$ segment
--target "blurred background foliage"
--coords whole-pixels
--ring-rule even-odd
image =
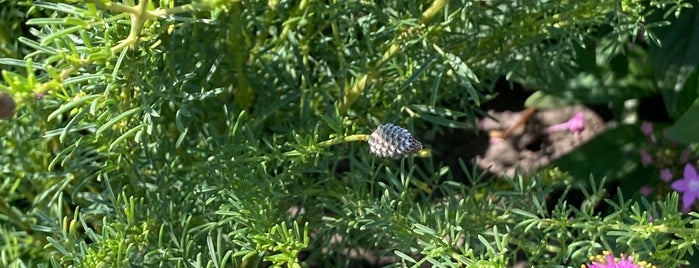
[[[691,122],[670,128],[677,142],[697,142],[687,125],[697,123],[696,43],[696,3],[689,1],[528,1],[495,0],[489,1],[214,1],[0,1],[0,52],[3,82],[0,89],[17,103],[12,119],[0,122],[5,137],[1,141],[0,261],[4,267],[64,266],[110,267],[191,266],[196,267],[319,266],[450,266],[469,265],[501,267],[525,260],[530,265],[578,266],[606,247],[628,250],[670,267],[685,263],[697,235],[689,232],[674,234],[657,226],[685,227],[679,215],[676,194],[658,203],[628,203],[620,194],[615,213],[602,221],[594,207],[607,195],[599,182],[606,172],[587,180],[593,166],[572,165],[583,169],[563,173],[554,168],[531,176],[506,179],[493,186],[463,159],[458,166],[443,165],[443,160],[460,157],[434,151],[430,157],[384,160],[370,155],[364,143],[344,143],[325,148],[317,143],[331,138],[371,132],[379,123],[391,122],[408,127],[428,148],[440,143],[433,134],[474,127],[477,118],[487,116],[481,106],[499,95],[498,81],[521,84],[556,103],[591,103],[608,105],[622,121],[625,101],[661,93],[671,119]],[[590,205],[581,209],[546,200],[554,189],[569,187],[572,180],[582,181]],[[641,136],[617,130],[617,139],[623,143]],[[553,102],[529,101],[530,106],[551,106]],[[668,215],[651,223],[647,215]],[[579,152],[587,157],[599,151]],[[603,171],[621,168],[612,164]]]

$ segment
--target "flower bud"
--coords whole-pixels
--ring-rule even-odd
[[[379,126],[370,136],[368,140],[371,153],[381,157],[392,157],[416,152],[422,149],[422,144],[417,139],[413,138],[409,131],[401,127],[388,123]]]

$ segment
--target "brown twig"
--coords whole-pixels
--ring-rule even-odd
[[[496,130],[492,131],[489,132],[489,136],[492,138],[504,138],[502,139],[509,137],[516,129],[525,124],[527,120],[533,116],[536,111],[536,108],[532,107],[530,107],[525,110],[524,110],[523,114],[518,121],[503,132],[501,131]]]

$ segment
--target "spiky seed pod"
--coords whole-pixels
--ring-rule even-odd
[[[422,145],[418,140],[414,138],[408,130],[390,123],[387,123],[379,126],[370,136],[368,140],[371,153],[381,157],[392,157],[416,152],[422,149]]]

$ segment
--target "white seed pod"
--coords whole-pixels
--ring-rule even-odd
[[[422,144],[418,140],[414,138],[408,130],[390,123],[387,123],[379,126],[370,136],[368,140],[371,153],[381,157],[392,157],[416,152],[422,149]]]

